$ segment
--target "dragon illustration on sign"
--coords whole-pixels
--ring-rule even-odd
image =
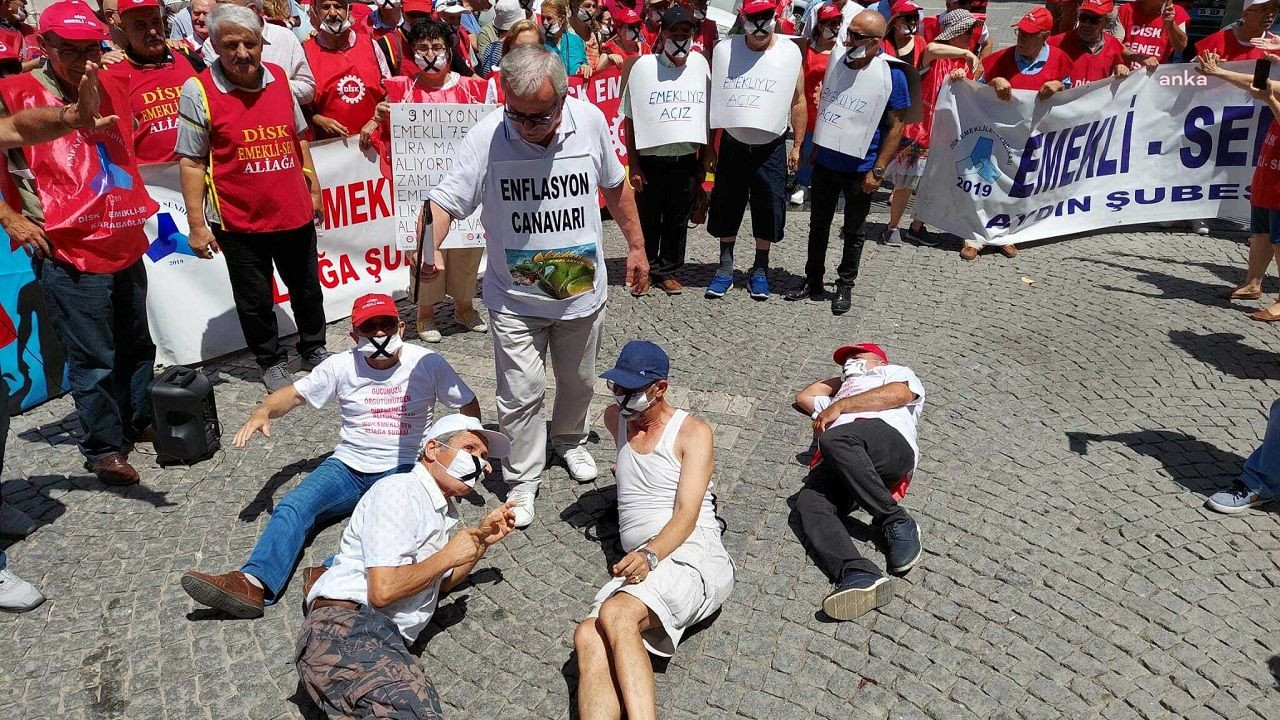
[[[596,247],[593,243],[570,248],[533,251],[508,251],[507,256],[509,271],[516,286],[535,288],[555,300],[565,300],[591,291],[594,287],[596,271]]]

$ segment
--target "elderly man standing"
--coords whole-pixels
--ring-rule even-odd
[[[6,48],[3,55],[5,61],[0,64],[0,73],[5,75],[33,70],[40,66],[42,53],[36,41],[36,29],[26,22],[29,16],[27,5],[29,0],[2,0],[0,4],[0,41]]]
[[[441,596],[462,585],[488,549],[508,535],[515,524],[510,502],[489,512],[477,526],[458,528],[459,514],[455,499],[470,494],[479,478],[490,469],[488,458],[504,456],[510,447],[506,435],[484,429],[476,418],[452,414],[435,422],[428,431],[413,469],[378,481],[356,506],[331,568],[321,575],[307,595],[309,610],[296,642],[296,665],[302,686],[329,718],[385,718],[439,720],[443,712],[438,695],[424,665],[407,649],[429,623]]]
[[[843,369],[842,375],[813,383],[796,395],[796,407],[812,417],[820,457],[797,496],[795,507],[814,556],[835,585],[821,607],[830,618],[849,621],[891,600],[892,588],[874,564],[858,553],[840,516],[860,506],[872,516],[874,528],[884,534],[889,572],[904,575],[917,563],[922,553],[917,523],[898,502],[918,461],[917,427],[925,398],[924,386],[908,367],[890,364],[884,350],[871,342],[840,346],[832,358]]]
[[[316,82],[299,40],[292,31],[281,26],[262,21],[263,9],[263,0],[219,0],[219,4],[233,4],[248,8],[259,17],[260,31],[262,40],[260,53],[263,61],[280,67],[293,95],[300,105],[306,105],[314,99],[316,91]],[[209,36],[201,47],[202,56],[207,64],[212,65],[222,52],[214,44],[212,29],[210,25]]]
[[[387,62],[371,38],[355,32],[350,16],[349,0],[321,0],[313,6],[318,23],[316,34],[302,45],[317,83],[316,97],[310,105],[312,125],[316,132],[316,139],[343,137],[359,133],[364,125],[372,119],[379,103],[386,95],[385,82],[391,75]]]
[[[1075,83],[1088,83],[1112,77],[1123,77],[1129,75],[1129,69],[1124,57],[1125,48],[1121,42],[1105,31],[1113,5],[1112,0],[1085,0],[1079,5],[1075,27],[1048,39],[1048,45],[1062,50],[1072,62],[1070,76]]]
[[[588,618],[578,625],[574,638],[579,667],[578,708],[581,719],[620,718],[624,707],[628,718],[658,718],[653,671],[647,653],[667,658],[673,654],[685,631],[715,613],[734,588],[734,566],[722,543],[723,526],[716,514],[716,498],[712,491],[713,437],[709,424],[667,403],[669,360],[662,348],[645,340],[632,340],[624,346],[614,367],[602,374],[613,394],[614,405],[605,410],[604,420],[618,447],[616,476],[621,545],[629,552],[611,568],[614,577],[597,593]]]
[[[189,7],[185,8],[173,16],[170,21],[169,39],[187,42],[193,49],[198,49],[204,44],[208,37],[207,30],[207,17],[216,4],[216,0],[192,0]]]
[[[833,315],[844,315],[851,307],[851,293],[858,275],[864,240],[863,226],[874,194],[879,188],[893,153],[881,153],[881,148],[897,148],[904,129],[903,111],[912,106],[908,82],[901,63],[887,61],[881,54],[886,21],[878,12],[866,9],[853,18],[845,38],[845,50],[830,60],[824,77],[815,134],[815,162],[812,179],[812,209],[805,270],[806,285],[783,298],[820,300],[825,297],[823,279],[827,247],[838,196],[843,195],[845,202],[842,258],[837,270],[836,292],[830,306]],[[851,99],[867,103],[861,113],[844,111],[855,104]]]
[[[1278,3],[1274,0],[1244,0],[1240,20],[1236,23],[1209,35],[1197,42],[1195,48],[1198,54],[1209,52],[1215,53],[1221,61],[1256,60],[1264,56],[1264,51],[1252,44],[1253,40],[1262,37],[1268,33],[1276,19]]]
[[[323,301],[317,271],[316,224],[322,220],[321,190],[306,140],[299,139],[307,128],[297,100],[289,93],[281,66],[263,62],[262,22],[251,9],[222,3],[210,15],[210,40],[218,49],[218,58],[210,68],[183,84],[180,102],[181,123],[176,151],[180,159],[180,180],[189,222],[191,247],[198,257],[211,259],[216,251],[225,253],[237,313],[245,339],[262,370],[263,384],[273,392],[291,384],[286,353],[280,348],[272,285],[273,264],[288,288],[299,337],[297,347],[304,369],[312,369],[327,357]]]
[[[121,0],[119,6],[120,22],[126,41],[124,50],[125,61],[110,66],[103,74],[103,83],[122,83],[130,101],[128,114],[136,121],[135,154],[139,164],[178,161],[175,150],[179,124],[178,110],[181,86],[205,68],[204,63],[188,51],[171,50],[164,38],[163,10],[159,0]]]
[[[486,116],[466,135],[452,169],[430,193],[434,242],[424,253],[421,278],[429,282],[445,269],[440,247],[454,218],[465,218],[480,207],[487,234],[488,263],[482,286],[494,342],[499,422],[514,444],[504,467],[504,477],[513,487],[517,528],[529,526],[534,516],[534,505],[546,459],[548,425],[544,418],[546,362],[550,355],[556,378],[555,402],[549,422],[552,445],[576,481],[587,482],[598,476],[595,463],[585,446],[588,432],[587,420],[608,284],[597,192],[601,192],[628,245],[625,281],[635,295],[648,290],[648,267],[634,197],[612,147],[610,131],[602,113],[588,102],[566,96],[567,75],[558,56],[537,45],[517,45],[501,60],[500,75],[506,106]]]
[[[182,588],[197,602],[239,618],[260,618],[266,605],[276,602],[286,586],[309,535],[317,524],[346,516],[375,482],[394,473],[407,472],[415,460],[424,431],[431,423],[436,402],[478,418],[481,412],[474,394],[441,355],[403,342],[404,324],[390,295],[368,294],[355,300],[351,315],[353,350],[332,356],[302,380],[267,396],[235,435],[234,446],[243,449],[256,432],[270,438],[272,423],[305,403],[317,410],[337,400],[342,423],[339,443],[334,452],[281,499],[242,569],[218,575],[189,570],[181,579]]]
[[[35,271],[49,307],[49,318],[66,354],[71,388],[82,433],[78,443],[87,468],[106,484],[127,485],[139,482],[138,472],[127,462],[126,453],[152,422],[148,394],[155,354],[146,319],[147,274],[141,258],[148,246],[142,223],[159,208],[147,194],[133,159],[133,124],[128,111],[128,100],[118,87],[103,92],[102,112],[121,116],[118,121],[105,128],[85,129],[49,143],[8,152],[8,163],[17,189],[8,199],[22,214],[0,203],[0,226],[35,259]],[[0,80],[0,113],[16,113],[26,108],[60,106],[59,118],[69,125],[71,107],[77,100],[81,80],[100,58],[107,31],[84,2],[68,0],[47,7],[39,19],[39,42],[49,58],[45,67]]]

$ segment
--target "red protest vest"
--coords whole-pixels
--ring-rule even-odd
[[[1251,195],[1251,204],[1256,207],[1280,211],[1280,119],[1270,124],[1252,180]]]
[[[357,133],[373,116],[378,103],[385,97],[382,74],[372,39],[357,34],[354,46],[337,50],[324,49],[314,37],[302,45],[315,78],[317,91],[311,106],[315,113],[337,120],[352,133]],[[317,139],[333,136],[313,126]]]
[[[1124,50],[1123,44],[1108,33],[1102,33],[1103,47],[1097,54],[1090,53],[1074,30],[1052,36],[1046,41],[1051,45],[1062,50],[1072,62],[1072,66],[1070,75],[1073,85],[1096,81],[1111,77],[1116,66],[1125,64],[1123,56]]]
[[[134,149],[137,164],[142,164],[174,161],[178,160],[175,150],[179,119],[178,105],[182,87],[186,80],[198,74],[187,57],[177,52],[172,52],[170,61],[162,64],[138,65],[129,60],[108,66],[101,75],[103,84],[121,83],[129,100],[129,116],[136,121]]]
[[[1008,79],[1013,89],[1038,90],[1048,81],[1061,81],[1071,75],[1072,62],[1063,51],[1051,45],[1047,45],[1049,52],[1045,65],[1039,72],[1031,75],[1024,74],[1019,70],[1015,57],[1016,46],[1012,46],[996,52],[983,59],[984,77],[988,83],[997,78]]]
[[[35,180],[44,216],[44,230],[52,243],[56,259],[83,272],[104,274],[118,271],[134,264],[149,247],[142,224],[159,209],[139,177],[133,155],[133,130],[126,97],[121,87],[104,88],[100,115],[119,115],[119,122],[102,130],[80,130],[49,142],[21,149]],[[57,106],[64,104],[30,72],[0,79],[0,98],[12,115],[26,108]]]
[[[5,347],[17,339],[17,334],[10,317],[3,307],[0,307],[0,349]],[[0,412],[8,413],[8,408],[0,407]]]
[[[272,232],[296,229],[310,222],[313,216],[312,200],[304,176],[295,124],[294,101],[283,70],[280,66],[263,62],[275,79],[258,92],[234,87],[224,94],[214,83],[211,67],[198,75],[210,124],[208,174],[211,198],[224,229],[237,232]]]
[[[448,88],[432,91],[426,91],[416,85],[414,78],[397,77],[387,80],[387,101],[394,103],[398,102],[417,103],[453,103],[457,104],[484,103],[487,91],[487,80],[474,76],[459,76],[456,83]]]
[[[930,146],[932,123],[938,96],[947,79],[955,69],[964,69],[971,76],[968,60],[964,58],[940,58],[932,62],[921,75],[921,96],[923,108],[922,120],[918,123],[919,133],[915,139],[920,146],[926,148]]]

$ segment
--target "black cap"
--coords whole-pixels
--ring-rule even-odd
[[[673,5],[665,11],[661,18],[660,27],[664,30],[669,29],[680,23],[686,23],[696,26],[689,12],[683,7],[679,5]]]

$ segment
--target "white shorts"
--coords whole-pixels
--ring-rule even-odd
[[[928,155],[915,156],[912,152],[904,150],[896,155],[885,170],[885,180],[892,185],[894,189],[906,188],[914,191],[917,187],[924,171]]]
[[[643,632],[642,640],[650,653],[663,657],[671,657],[686,630],[714,613],[728,597],[734,585],[734,571],[732,561],[723,547],[718,530],[696,528],[690,537],[640,583],[629,586],[624,578],[612,578],[595,596],[588,618],[596,618],[603,603],[620,591],[637,598],[659,618],[661,626]]]

